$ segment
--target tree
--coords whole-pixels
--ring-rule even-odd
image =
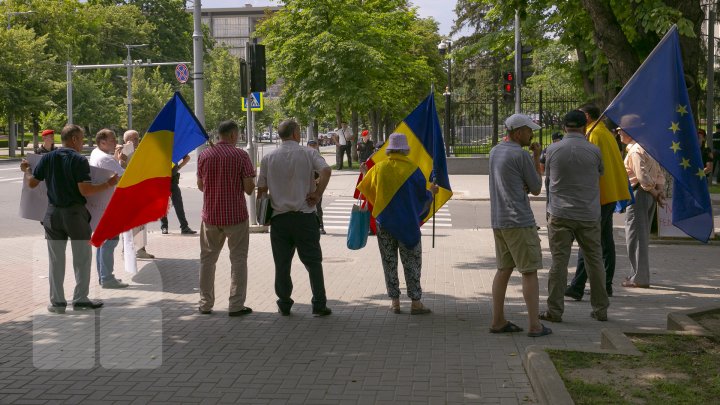
[[[133,128],[141,134],[145,133],[163,107],[174,93],[172,87],[162,76],[161,70],[157,68],[151,69],[149,76],[147,68],[138,68],[133,71],[132,83],[133,87]],[[119,109],[119,113],[126,114],[126,110],[123,104]]]
[[[206,65],[206,74],[207,84],[205,101],[206,107],[205,114],[206,128],[216,128],[221,121],[232,119],[238,121],[242,118],[239,73],[239,62],[238,58],[230,54],[229,49],[221,46],[216,48],[211,51]]]
[[[17,117],[38,110],[42,109],[47,94],[51,93],[56,83],[52,81],[50,72],[54,67],[54,57],[46,53],[47,36],[36,37],[34,32],[30,29],[20,26],[9,29],[0,30],[0,66],[3,66],[3,73],[0,79],[0,111],[7,115],[10,128],[9,156],[15,156],[16,136],[14,129],[14,123]]]
[[[122,104],[122,98],[112,83],[112,70],[96,70],[75,76],[73,81],[74,87],[74,97],[77,101],[73,107],[74,121],[88,128],[90,132],[103,128],[120,128],[125,120],[125,115],[118,112],[117,106]]]
[[[478,29],[489,21],[500,26],[506,34],[505,47],[510,46],[510,30],[516,9],[520,10],[522,18],[522,30],[524,37],[542,44],[547,43],[547,36],[556,36],[562,44],[569,46],[574,50],[578,58],[577,68],[587,97],[594,98],[600,105],[606,105],[626,82],[672,24],[677,24],[680,32],[684,66],[690,83],[698,83],[700,52],[700,25],[703,16],[699,0],[636,0],[632,1],[598,0],[583,0],[580,8],[575,0],[516,0],[509,2],[496,2],[489,0],[459,0],[455,11],[460,16],[454,28],[456,32],[470,26],[475,32],[462,40],[464,46],[476,47],[493,34]],[[696,101],[698,96],[698,86],[690,88],[691,100]]]

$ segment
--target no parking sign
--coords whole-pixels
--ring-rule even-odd
[[[185,83],[188,81],[189,77],[189,70],[187,66],[187,65],[181,63],[176,66],[175,71],[175,75],[177,80],[181,83]]]

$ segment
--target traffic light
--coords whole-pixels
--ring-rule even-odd
[[[509,103],[514,101],[515,93],[515,75],[513,71],[508,71],[503,73],[503,97],[504,101]]]
[[[247,97],[249,92],[248,83],[248,64],[244,59],[240,59],[240,79],[239,77],[241,93],[242,97]]]
[[[534,71],[532,65],[533,60],[532,59],[531,54],[533,50],[533,46],[521,46],[521,73],[522,85],[526,84],[527,79],[534,74]]]
[[[251,92],[266,92],[266,69],[265,50],[265,46],[253,42],[250,46],[249,51],[249,61],[251,68],[250,81]]]

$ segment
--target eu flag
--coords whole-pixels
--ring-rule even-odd
[[[608,107],[604,114],[617,123],[623,122],[623,129],[651,155],[674,179],[672,209],[672,224],[688,235],[703,242],[707,242],[712,232],[713,222],[708,186],[703,168],[696,129],[685,81],[677,27],[673,26],[656,47]]]

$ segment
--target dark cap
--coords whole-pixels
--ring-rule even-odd
[[[553,141],[558,140],[562,140],[563,138],[563,134],[560,132],[554,132],[553,134],[552,132],[551,138]]]
[[[307,142],[307,145],[316,145],[318,144],[317,140],[313,139],[309,139]]]
[[[563,120],[563,125],[570,128],[581,128],[585,127],[587,123],[587,119],[585,113],[579,110],[572,110],[566,114]]]

